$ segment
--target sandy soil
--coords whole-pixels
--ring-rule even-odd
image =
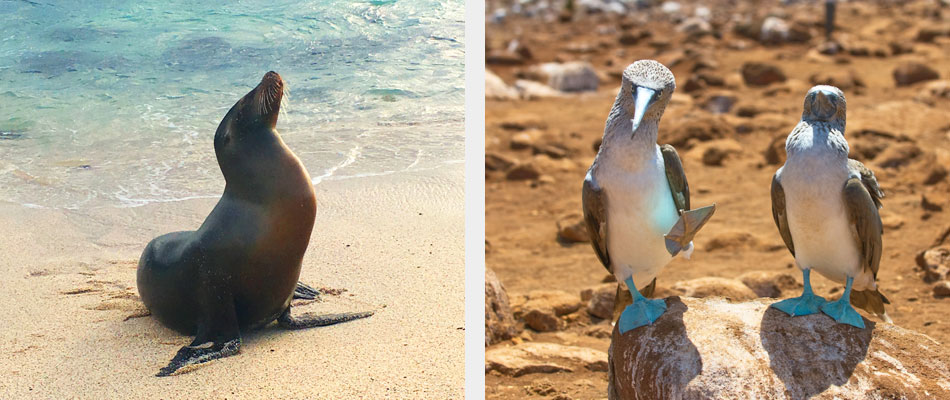
[[[191,338],[172,332],[147,315],[136,293],[135,274],[140,251],[151,238],[167,231],[196,228],[215,204],[215,200],[198,200],[120,209],[112,208],[76,211],[25,208],[18,205],[0,204],[0,322],[0,378],[0,398],[461,398],[463,389],[463,231],[461,167],[437,175],[375,178],[324,183],[317,187],[318,205],[317,222],[299,279],[321,289],[345,289],[340,295],[325,295],[321,302],[299,304],[297,311],[377,310],[371,318],[334,326],[298,331],[284,331],[273,325],[246,335],[239,355],[204,364],[178,376],[160,378],[152,376]]]
[[[513,299],[535,289],[554,289],[574,293],[601,283],[607,274],[587,243],[567,243],[557,239],[558,220],[580,221],[582,180],[596,153],[594,147],[602,135],[604,122],[619,87],[619,71],[637,59],[654,58],[669,66],[677,77],[678,91],[660,123],[659,143],[680,140],[677,146],[687,171],[694,207],[717,202],[717,213],[696,239],[697,250],[690,261],[676,257],[657,278],[660,291],[678,281],[708,276],[732,278],[750,270],[788,271],[800,278],[771,218],[769,183],[780,163],[768,163],[764,154],[774,139],[783,140],[800,119],[802,100],[815,74],[852,72],[865,87],[844,89],[848,102],[847,136],[854,156],[873,168],[886,194],[882,215],[885,224],[884,249],[879,276],[880,287],[893,303],[888,308],[895,324],[930,335],[941,343],[950,343],[950,298],[935,297],[931,283],[924,282],[915,260],[918,253],[933,246],[950,227],[950,183],[945,176],[936,183],[923,184],[938,165],[950,166],[950,100],[928,105],[915,100],[924,83],[897,88],[891,72],[902,62],[915,61],[931,66],[944,79],[950,79],[950,38],[943,37],[927,43],[914,40],[918,27],[940,21],[946,26],[950,12],[925,1],[900,7],[850,2],[839,5],[838,40],[855,49],[861,45],[888,50],[882,56],[822,55],[813,50],[823,41],[823,14],[814,2],[783,9],[788,18],[808,26],[816,35],[809,42],[767,46],[733,32],[733,23],[712,24],[723,36],[689,39],[655,9],[646,17],[582,16],[569,23],[509,15],[502,24],[487,24],[487,52],[500,51],[515,39],[532,54],[521,65],[491,64],[487,66],[509,84],[526,74],[532,64],[555,61],[588,60],[602,77],[599,91],[559,98],[486,102],[486,152],[520,162],[532,162],[542,177],[534,180],[509,180],[501,170],[486,173],[486,265],[495,271]],[[513,399],[542,394],[578,399],[606,397],[606,373],[581,370],[573,373],[529,374],[514,379],[494,372],[485,377],[487,398]],[[606,351],[610,340],[586,334],[592,326],[608,324],[581,311],[567,316],[567,330],[540,334],[529,329],[524,339],[582,346]],[[738,71],[749,60],[780,66],[789,80],[763,87],[747,87]],[[512,137],[527,131],[537,145],[554,145],[567,149],[567,158],[556,160],[511,148]],[[714,21],[781,10],[771,1],[757,9],[744,2],[721,8],[728,2],[700,2],[712,4]],[[692,74],[705,73],[721,77],[725,84],[685,93],[684,85]],[[737,102],[728,113],[716,116],[703,109],[705,101],[715,95],[732,96]],[[690,124],[706,131],[714,124],[727,127],[722,140],[707,142],[685,133]],[[732,139],[740,149],[726,157],[721,166],[705,165],[702,158],[707,149],[728,150]],[[817,293],[838,297],[841,286],[820,277],[812,279]],[[651,31],[653,36],[625,46],[619,39],[626,32]],[[891,43],[907,46],[911,52],[893,55]],[[741,109],[752,110],[753,117],[739,117]]]

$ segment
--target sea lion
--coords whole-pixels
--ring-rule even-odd
[[[226,182],[223,196],[197,231],[169,233],[153,239],[146,247],[140,259],[137,274],[138,291],[144,304],[161,323],[184,334],[195,335],[194,342],[180,349],[168,365],[160,370],[157,376],[167,376],[185,366],[237,354],[240,348],[242,331],[258,328],[276,320],[282,328],[297,329],[328,325],[371,316],[372,312],[292,316],[290,312],[292,298],[315,298],[319,292],[298,281],[303,257],[307,248],[315,219],[316,205],[315,193],[308,173],[298,158],[284,143],[275,128],[284,87],[281,77],[272,71],[266,74],[258,85],[235,104],[219,124],[214,139],[215,154]]]

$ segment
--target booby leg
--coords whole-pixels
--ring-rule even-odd
[[[857,327],[862,329],[865,328],[862,316],[854,310],[850,303],[850,297],[853,281],[853,277],[848,276],[847,280],[846,287],[844,292],[839,300],[825,304],[821,308],[822,312],[832,317],[835,321]]]
[[[803,270],[803,278],[804,286],[802,295],[796,298],[791,298],[772,304],[771,306],[784,312],[791,316],[797,316],[813,314],[817,313],[826,301],[823,297],[818,296],[813,293],[810,283],[810,267]]]
[[[643,296],[637,289],[631,276],[623,281],[633,298],[632,304],[628,305],[621,314],[618,323],[619,329],[621,334],[644,325],[650,325],[664,313],[667,307],[664,299],[649,299]]]

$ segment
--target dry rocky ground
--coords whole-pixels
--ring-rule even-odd
[[[696,239],[693,260],[674,259],[658,277],[657,298],[675,295],[695,297],[721,296],[733,301],[798,296],[802,280],[771,219],[769,185],[773,174],[784,160],[784,139],[799,120],[805,92],[814,84],[832,84],[844,90],[848,103],[847,137],[853,157],[873,168],[886,195],[881,213],[885,229],[879,284],[892,303],[888,310],[896,325],[934,337],[946,353],[950,337],[950,178],[950,5],[936,1],[839,3],[833,43],[824,38],[823,2],[780,3],[742,1],[668,2],[637,9],[621,2],[571,1],[572,12],[562,2],[506,4],[489,2],[486,53],[486,265],[498,279],[485,307],[490,320],[486,342],[486,397],[494,399],[548,398],[576,399],[607,398],[606,357],[612,329],[608,320],[615,285],[592,253],[581,220],[581,182],[596,153],[606,115],[616,95],[621,71],[636,59],[653,58],[669,66],[677,78],[677,91],[661,122],[659,141],[675,145],[684,161],[694,206],[717,203],[717,213]],[[817,293],[835,299],[843,287],[816,276],[813,281]],[[504,289],[512,313],[505,316]]]

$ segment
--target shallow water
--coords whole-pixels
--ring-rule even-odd
[[[312,2],[258,1],[210,6],[181,1],[124,1],[53,4],[36,1],[0,2],[0,200],[38,207],[72,208],[136,206],[151,203],[220,195],[224,185],[213,153],[213,133],[227,110],[271,69],[281,74],[288,88],[277,129],[307,167],[316,185],[332,180],[433,171],[458,167],[464,159],[463,0],[415,0],[325,1]]]

